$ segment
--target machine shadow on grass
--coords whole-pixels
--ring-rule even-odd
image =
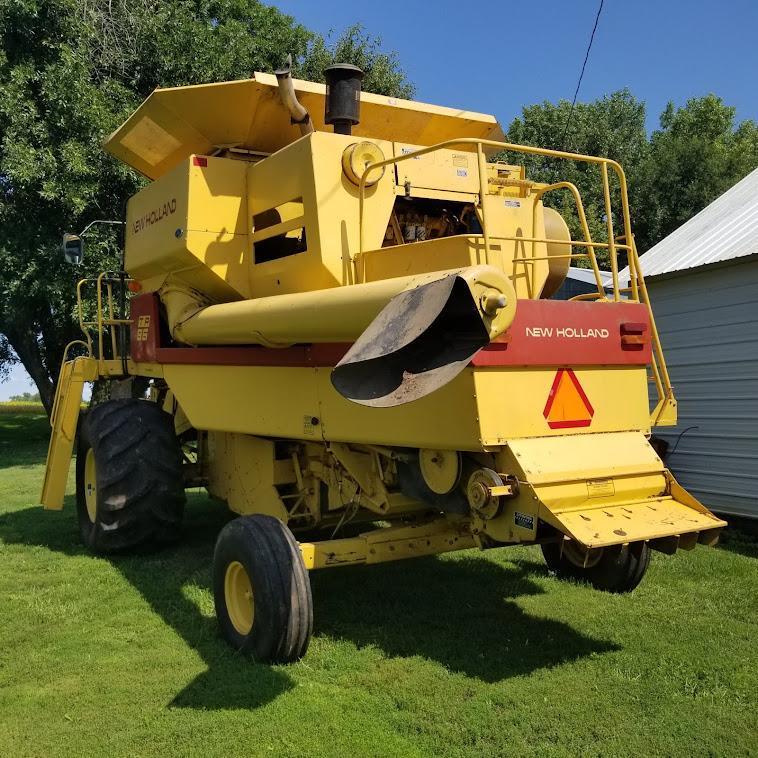
[[[503,566],[484,558],[483,554],[470,552],[451,561],[432,557],[374,566],[339,569],[312,574],[315,615],[314,634],[348,641],[359,647],[374,646],[393,658],[418,656],[441,663],[447,670],[492,683],[596,654],[617,650],[618,645],[584,635],[563,622],[533,616],[521,609],[515,600],[544,592],[530,577],[547,571],[541,565],[525,562]]]
[[[155,552],[125,556],[113,556],[106,558],[140,594],[154,612],[181,637],[185,644],[200,656],[207,668],[169,702],[169,707],[185,707],[205,709],[252,709],[266,704],[295,685],[285,668],[255,664],[227,646],[218,634],[215,618],[203,612],[186,593],[188,585],[209,591],[211,580],[211,566],[215,536],[228,518],[223,509],[210,506],[203,497],[203,507],[195,507],[192,501],[200,499],[193,496],[189,505],[181,544]],[[37,546],[70,556],[89,556],[89,551],[79,542],[74,497],[67,496],[63,513],[46,513],[39,506],[0,515],[0,542]]]
[[[618,649],[616,645],[584,635],[564,623],[531,616],[513,601],[543,591],[529,576],[544,570],[531,562],[505,567],[471,552],[448,561],[432,557],[390,564],[327,570],[311,574],[315,617],[314,637],[348,641],[358,647],[374,646],[393,658],[419,656],[439,663],[447,669],[491,683],[585,657]],[[212,554],[216,535],[229,516],[220,508],[210,504],[205,497],[191,496],[181,544],[153,554],[108,558],[153,609],[203,660],[208,668],[173,699],[169,706],[209,709],[256,708],[295,686],[285,667],[256,664],[233,652],[218,635],[215,618],[202,611],[185,593],[188,586],[210,591]],[[68,497],[64,514],[51,514],[34,507],[0,515],[0,539],[9,544],[37,545],[68,555],[86,555],[86,550],[78,543],[73,498]]]

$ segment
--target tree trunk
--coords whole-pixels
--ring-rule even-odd
[[[10,344],[26,370],[34,382],[39,392],[42,403],[49,417],[51,415],[55,390],[55,383],[51,378],[42,358],[40,346],[36,336],[33,332],[6,328],[4,332]]]

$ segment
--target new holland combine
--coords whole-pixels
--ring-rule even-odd
[[[326,70],[327,85],[293,80],[288,69],[242,81],[156,90],[106,142],[106,149],[152,181],[128,201],[123,269],[79,282],[79,311],[84,338],[67,349],[58,384],[42,502],[47,509],[62,509],[69,463],[76,443],[77,514],[83,541],[96,552],[109,553],[165,543],[179,537],[186,487],[202,487],[237,515],[219,533],[214,554],[213,589],[220,628],[230,644],[265,661],[291,661],[305,654],[313,626],[309,570],[376,563],[475,547],[539,544],[550,569],[617,593],[634,589],[647,569],[651,549],[668,553],[714,543],[724,523],[679,486],[649,442],[652,426],[676,423],[676,406],[635,249],[623,170],[609,159],[509,144],[492,117],[361,92],[361,70],[343,64]],[[603,188],[607,229],[602,240],[592,240],[578,189],[569,182],[539,183],[526,176],[522,158],[531,154],[592,165]],[[598,292],[568,301],[552,300],[574,258],[589,261]],[[542,204],[553,193],[569,193],[583,233],[574,240],[562,215]],[[112,396],[80,415],[83,384],[108,381]],[[603,249],[611,261],[612,287],[604,290],[596,258]],[[631,265],[629,287],[618,285],[618,253]],[[66,255],[81,259],[81,238],[66,235]],[[491,160],[504,151],[514,163]]]

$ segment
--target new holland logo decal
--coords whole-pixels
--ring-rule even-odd
[[[551,429],[586,427],[590,425],[594,414],[594,410],[573,370],[569,369],[559,369],[556,373],[543,413],[548,424]]]

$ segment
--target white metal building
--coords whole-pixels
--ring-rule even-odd
[[[551,298],[555,299],[568,300],[575,296],[585,294],[598,292],[598,289],[594,273],[592,269],[570,266],[566,279],[558,290]],[[600,274],[603,285],[606,290],[612,287],[612,272],[600,270]]]
[[[678,480],[707,506],[722,513],[758,518],[758,168],[640,258],[678,403],[679,426],[655,431],[670,444],[668,463]],[[620,274],[628,282],[628,268]]]

